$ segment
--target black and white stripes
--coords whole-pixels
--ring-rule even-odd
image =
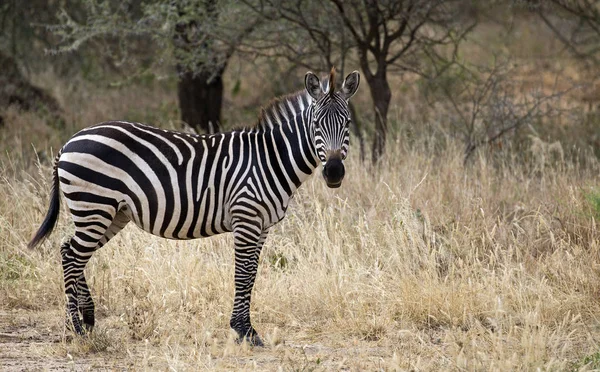
[[[339,92],[334,91],[334,75],[332,71],[328,92],[324,92],[317,77],[309,72],[306,78],[306,90],[277,100],[262,111],[257,125],[249,129],[209,135],[195,135],[159,129],[141,124],[115,121],[102,123],[78,132],[64,145],[56,159],[51,204],[45,220],[29,246],[34,247],[50,233],[55,224],[59,209],[59,188],[63,193],[75,225],[75,233],[61,248],[67,305],[68,320],[77,334],[94,325],[94,306],[84,275],[84,267],[94,252],[105,244],[131,221],[144,230],[158,236],[174,239],[191,239],[229,232],[234,232],[235,252],[235,296],[231,325],[242,338],[247,337],[251,343],[258,345],[262,343],[250,323],[250,300],[261,249],[270,228],[284,217],[292,195],[313,172],[320,162],[324,164],[323,176],[330,187],[339,187],[344,175],[343,160],[347,154],[349,142],[348,124],[349,120],[348,100],[358,89],[359,76],[356,71],[348,76]]]

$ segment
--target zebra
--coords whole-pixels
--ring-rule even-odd
[[[95,325],[94,305],[84,273],[84,268],[94,252],[103,246],[131,221],[145,231],[161,237],[173,239],[193,239],[233,231],[235,268],[234,272],[235,294],[230,326],[237,333],[239,342],[245,340],[252,345],[262,346],[263,342],[251,324],[250,315],[251,292],[255,281],[260,253],[270,228],[283,219],[293,194],[319,165],[323,164],[322,175],[328,187],[339,188],[345,175],[344,161],[348,153],[350,116],[348,102],[358,89],[361,74],[355,71],[346,76],[338,92],[335,85],[336,71],[332,69],[328,79],[323,82],[310,71],[305,76],[305,89],[274,100],[262,110],[255,126],[225,133],[198,135],[155,128],[144,124],[115,121],[104,122],[79,131],[60,149],[53,163],[53,181],[47,215],[28,246],[32,248],[41,243],[54,229],[60,210],[60,190],[64,194],[76,231],[61,247],[68,328],[80,336],[91,331]]]

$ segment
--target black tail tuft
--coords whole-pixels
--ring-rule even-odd
[[[46,216],[40,227],[33,238],[28,244],[28,248],[34,248],[49,235],[50,235],[56,224],[59,215],[60,209],[59,183],[58,172],[58,160],[59,154],[55,159],[53,175],[53,184],[51,190],[51,196],[50,205]]]

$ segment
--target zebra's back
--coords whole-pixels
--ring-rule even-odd
[[[249,151],[249,144],[234,133],[210,135],[196,135],[164,130],[140,124],[120,122],[106,122],[80,131],[69,140],[61,150],[58,166],[60,187],[75,218],[79,216],[97,220],[106,226],[119,212],[143,229],[159,236],[177,239],[187,239],[213,235],[231,230],[229,207],[232,196],[238,195],[240,190],[234,186],[240,183],[240,179],[246,177],[251,163],[243,157],[234,155]]]

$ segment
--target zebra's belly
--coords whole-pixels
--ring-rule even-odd
[[[152,222],[146,222],[139,216],[133,213],[130,208],[125,208],[123,212],[128,213],[128,217],[141,229],[154,235],[166,238],[180,240],[184,240],[208,237],[231,231],[231,224],[229,214],[221,210],[221,208],[210,208],[205,206],[188,210],[182,205],[175,205],[172,211],[158,210]]]

